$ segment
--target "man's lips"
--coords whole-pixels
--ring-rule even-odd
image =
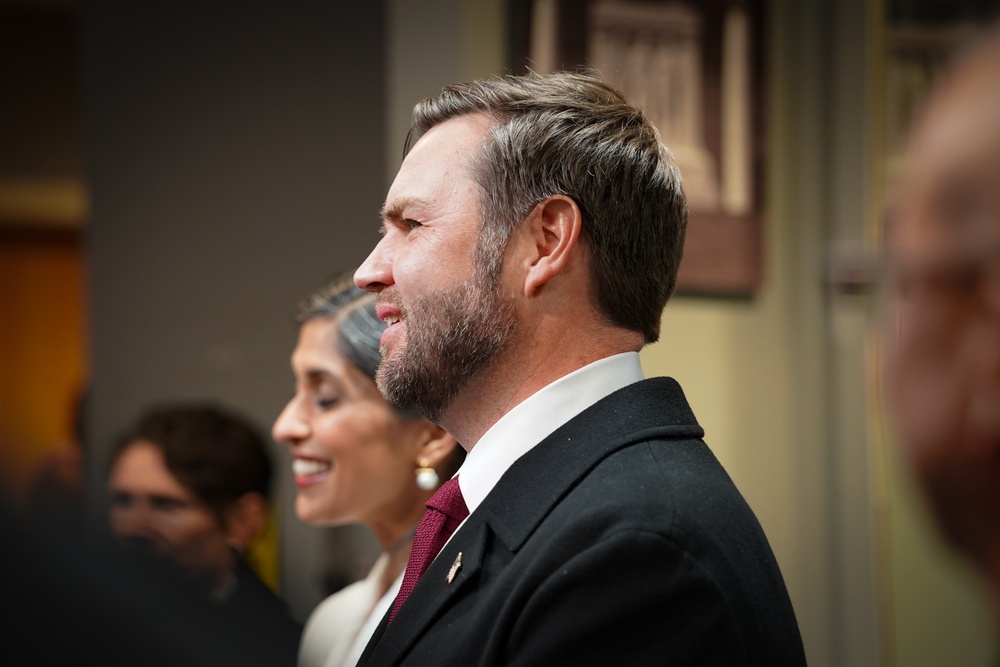
[[[402,326],[402,313],[399,307],[388,304],[378,304],[376,307],[376,313],[379,318],[386,323],[387,327],[380,339],[380,345],[385,345],[392,332]]]
[[[390,320],[398,320],[401,316],[401,308],[392,304],[384,303],[379,303],[376,307],[376,314],[378,318],[384,321],[388,324],[391,324]]]

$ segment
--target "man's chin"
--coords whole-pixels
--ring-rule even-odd
[[[383,359],[376,374],[376,385],[385,400],[396,409],[403,410],[415,410],[418,406],[414,405],[411,396],[412,392],[406,390],[406,382],[400,377],[398,368],[393,364],[391,359]]]
[[[401,376],[404,363],[404,350],[389,351],[387,344],[380,346],[381,361],[376,371],[375,381],[378,389],[385,399],[391,404],[398,408],[391,397],[399,394],[398,389],[402,381]]]
[[[414,375],[412,367],[400,367],[393,364],[387,364],[385,359],[376,376],[376,384],[380,392],[387,402],[399,411],[417,414],[436,424],[448,401],[445,397],[448,385],[443,381]]]

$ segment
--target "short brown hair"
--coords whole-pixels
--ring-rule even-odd
[[[687,213],[679,171],[655,128],[638,109],[629,105],[620,91],[590,74],[560,72],[549,75],[506,76],[446,86],[437,97],[421,101],[415,107],[406,149],[432,127],[457,116],[482,113],[495,120],[474,167],[474,176],[480,188],[483,220],[481,257],[496,272],[511,233],[538,202],[557,194],[569,196],[578,204],[583,216],[583,233],[591,253],[591,274],[599,312],[612,324],[643,333],[646,343],[658,340],[662,310],[674,289],[684,241]]]

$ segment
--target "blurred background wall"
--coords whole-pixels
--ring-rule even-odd
[[[33,475],[52,454],[70,446],[76,398],[83,390],[87,481],[92,501],[101,499],[109,441],[146,403],[167,398],[213,398],[243,410],[268,429],[293,388],[287,361],[298,334],[291,318],[296,301],[335,273],[357,266],[377,239],[377,211],[398,165],[412,103],[448,83],[510,69],[523,22],[555,15],[546,0],[396,0],[284,4],[91,0],[0,0],[0,330],[0,461],[16,495],[26,495]],[[750,297],[676,297],[665,311],[662,340],[642,352],[646,374],[672,374],[684,386],[712,447],[758,514],[784,571],[812,666],[988,665],[997,652],[978,582],[942,548],[882,432],[870,325],[876,308],[870,291],[850,288],[836,275],[844,257],[878,245],[878,222],[890,176],[895,137],[887,93],[897,32],[887,2],[770,0],[763,4],[765,202],[760,283]],[[302,619],[327,591],[366,570],[376,551],[364,528],[318,529],[300,525],[291,510],[294,491],[284,452],[274,446],[279,479],[277,551],[281,591]]]
[[[98,488],[104,475],[99,449],[149,401],[174,398],[219,398],[255,416],[267,429],[294,389],[288,360],[298,334],[291,318],[297,300],[340,271],[351,270],[377,238],[379,204],[384,192],[384,144],[386,109],[386,11],[381,3],[308,3],[293,10],[274,3],[171,2],[143,3],[99,1],[80,5],[81,86],[85,123],[87,181],[92,203],[87,242],[92,318],[90,440],[95,448],[90,471]],[[275,447],[280,481],[282,588],[299,616],[322,598],[323,531],[308,530],[294,518],[287,457]]]

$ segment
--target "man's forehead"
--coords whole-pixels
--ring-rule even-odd
[[[490,129],[494,122],[490,117],[482,114],[469,114],[448,119],[432,127],[419,138],[405,157],[400,168],[400,174],[408,170],[421,170],[438,165],[468,166],[479,156]]]
[[[1000,116],[1000,48],[999,41],[995,48],[966,63],[948,77],[927,102],[918,118],[907,149],[907,173],[912,173],[920,187],[948,185],[944,180],[986,181],[986,187],[995,188],[1000,182]]]
[[[888,217],[886,235],[891,245],[907,247],[925,244],[967,244],[990,240],[1000,235],[1000,97],[988,91],[974,96],[967,90],[962,93],[942,96],[929,107],[911,142]]]
[[[404,161],[390,188],[381,212],[384,221],[439,215],[443,205],[468,205],[478,201],[479,191],[474,169],[486,136],[486,127],[478,117],[462,116],[436,126],[423,136]]]

